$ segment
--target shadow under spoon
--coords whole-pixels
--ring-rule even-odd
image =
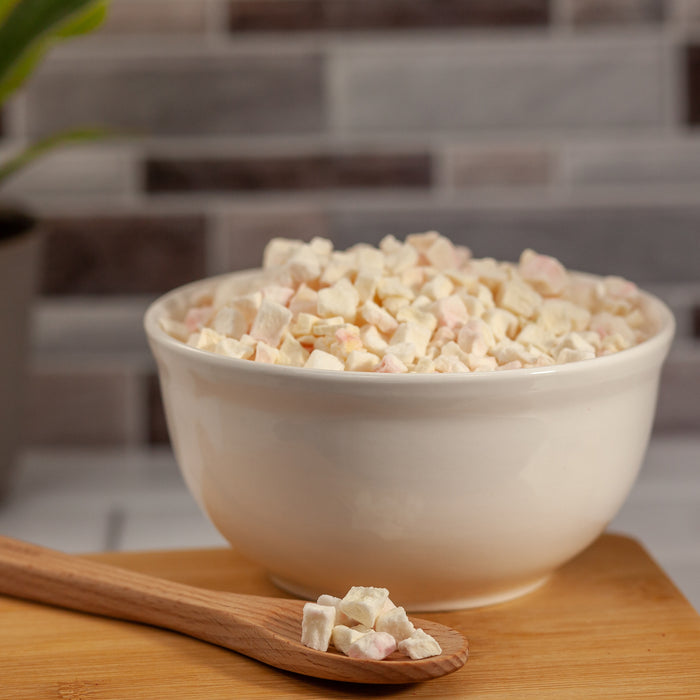
[[[0,593],[83,612],[147,624],[176,631],[232,650],[278,668],[313,677],[350,682],[392,684],[419,682],[445,675],[463,667],[468,655],[467,641],[458,631],[432,621],[411,618],[415,625],[436,638],[443,650],[441,655],[415,661],[396,655],[380,661],[353,659],[334,651],[322,652],[305,647],[300,641],[303,600],[248,595],[214,591],[178,583],[103,564],[10,538],[0,536]]]

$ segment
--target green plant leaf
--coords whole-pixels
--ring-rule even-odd
[[[37,56],[43,55],[54,40],[90,31],[98,26],[106,14],[107,0],[19,0],[0,0],[4,5],[0,6],[0,10],[8,5],[12,5],[0,28],[0,100],[4,100],[10,93],[9,87],[3,89],[8,75],[12,75],[9,83],[16,89],[21,86],[37,63]],[[23,60],[27,53],[33,53],[35,58],[30,61]],[[21,62],[24,70],[20,71],[14,67]],[[43,49],[36,49],[38,44],[44,44]]]
[[[0,104],[2,104],[7,97],[20,88],[27,78],[34,70],[41,60],[49,48],[48,42],[38,42],[24,53],[19,60],[14,63],[11,68],[0,81]]]
[[[12,9],[20,0],[0,0],[0,23],[7,15]]]
[[[63,131],[53,135],[36,141],[25,148],[4,163],[0,165],[0,185],[19,171],[37,159],[60,146],[72,144],[88,143],[119,135],[116,131],[100,128],[81,128]]]
[[[77,14],[68,21],[61,25],[59,30],[53,35],[60,39],[65,39],[80,35],[88,34],[100,27],[106,18],[109,6],[109,0],[93,0],[93,3],[82,12]]]

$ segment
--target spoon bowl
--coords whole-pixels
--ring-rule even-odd
[[[359,683],[392,684],[419,682],[442,676],[461,668],[468,658],[468,643],[460,632],[435,622],[411,617],[413,623],[437,639],[442,649],[441,655],[413,661],[396,653],[382,661],[353,659],[333,650],[323,652],[306,647],[300,642],[303,600],[257,596],[215,591],[182,584],[87,560],[10,538],[0,536],[0,593],[89,613],[147,624],[176,631],[232,650],[284,670],[325,679]]]

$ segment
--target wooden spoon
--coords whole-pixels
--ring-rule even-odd
[[[351,682],[392,684],[422,681],[448,674],[463,666],[468,656],[467,640],[458,632],[439,623],[412,618],[413,623],[437,639],[443,650],[442,655],[414,661],[396,654],[382,661],[356,660],[334,651],[321,652],[306,647],[300,643],[302,610],[305,601],[219,592],[178,583],[91,561],[13,539],[0,536],[0,593],[89,613],[143,623],[173,630],[233,650],[278,668],[314,677]]]

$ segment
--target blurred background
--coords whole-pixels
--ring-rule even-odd
[[[0,114],[0,155],[29,140],[69,126],[106,126],[126,134],[88,145],[61,149],[14,178],[4,194],[31,206],[44,224],[44,248],[34,317],[29,389],[23,405],[24,444],[14,486],[0,511],[0,532],[72,551],[222,545],[185,490],[170,451],[153,363],[141,325],[148,302],[175,286],[211,274],[257,266],[269,237],[330,237],[337,247],[434,228],[477,254],[514,260],[525,246],[560,258],[568,267],[628,277],[668,301],[677,316],[678,334],[664,372],[655,432],[641,479],[613,528],[638,536],[700,609],[700,130],[700,0],[128,0],[114,0],[107,22],[97,33],[56,48],[27,86]]]

